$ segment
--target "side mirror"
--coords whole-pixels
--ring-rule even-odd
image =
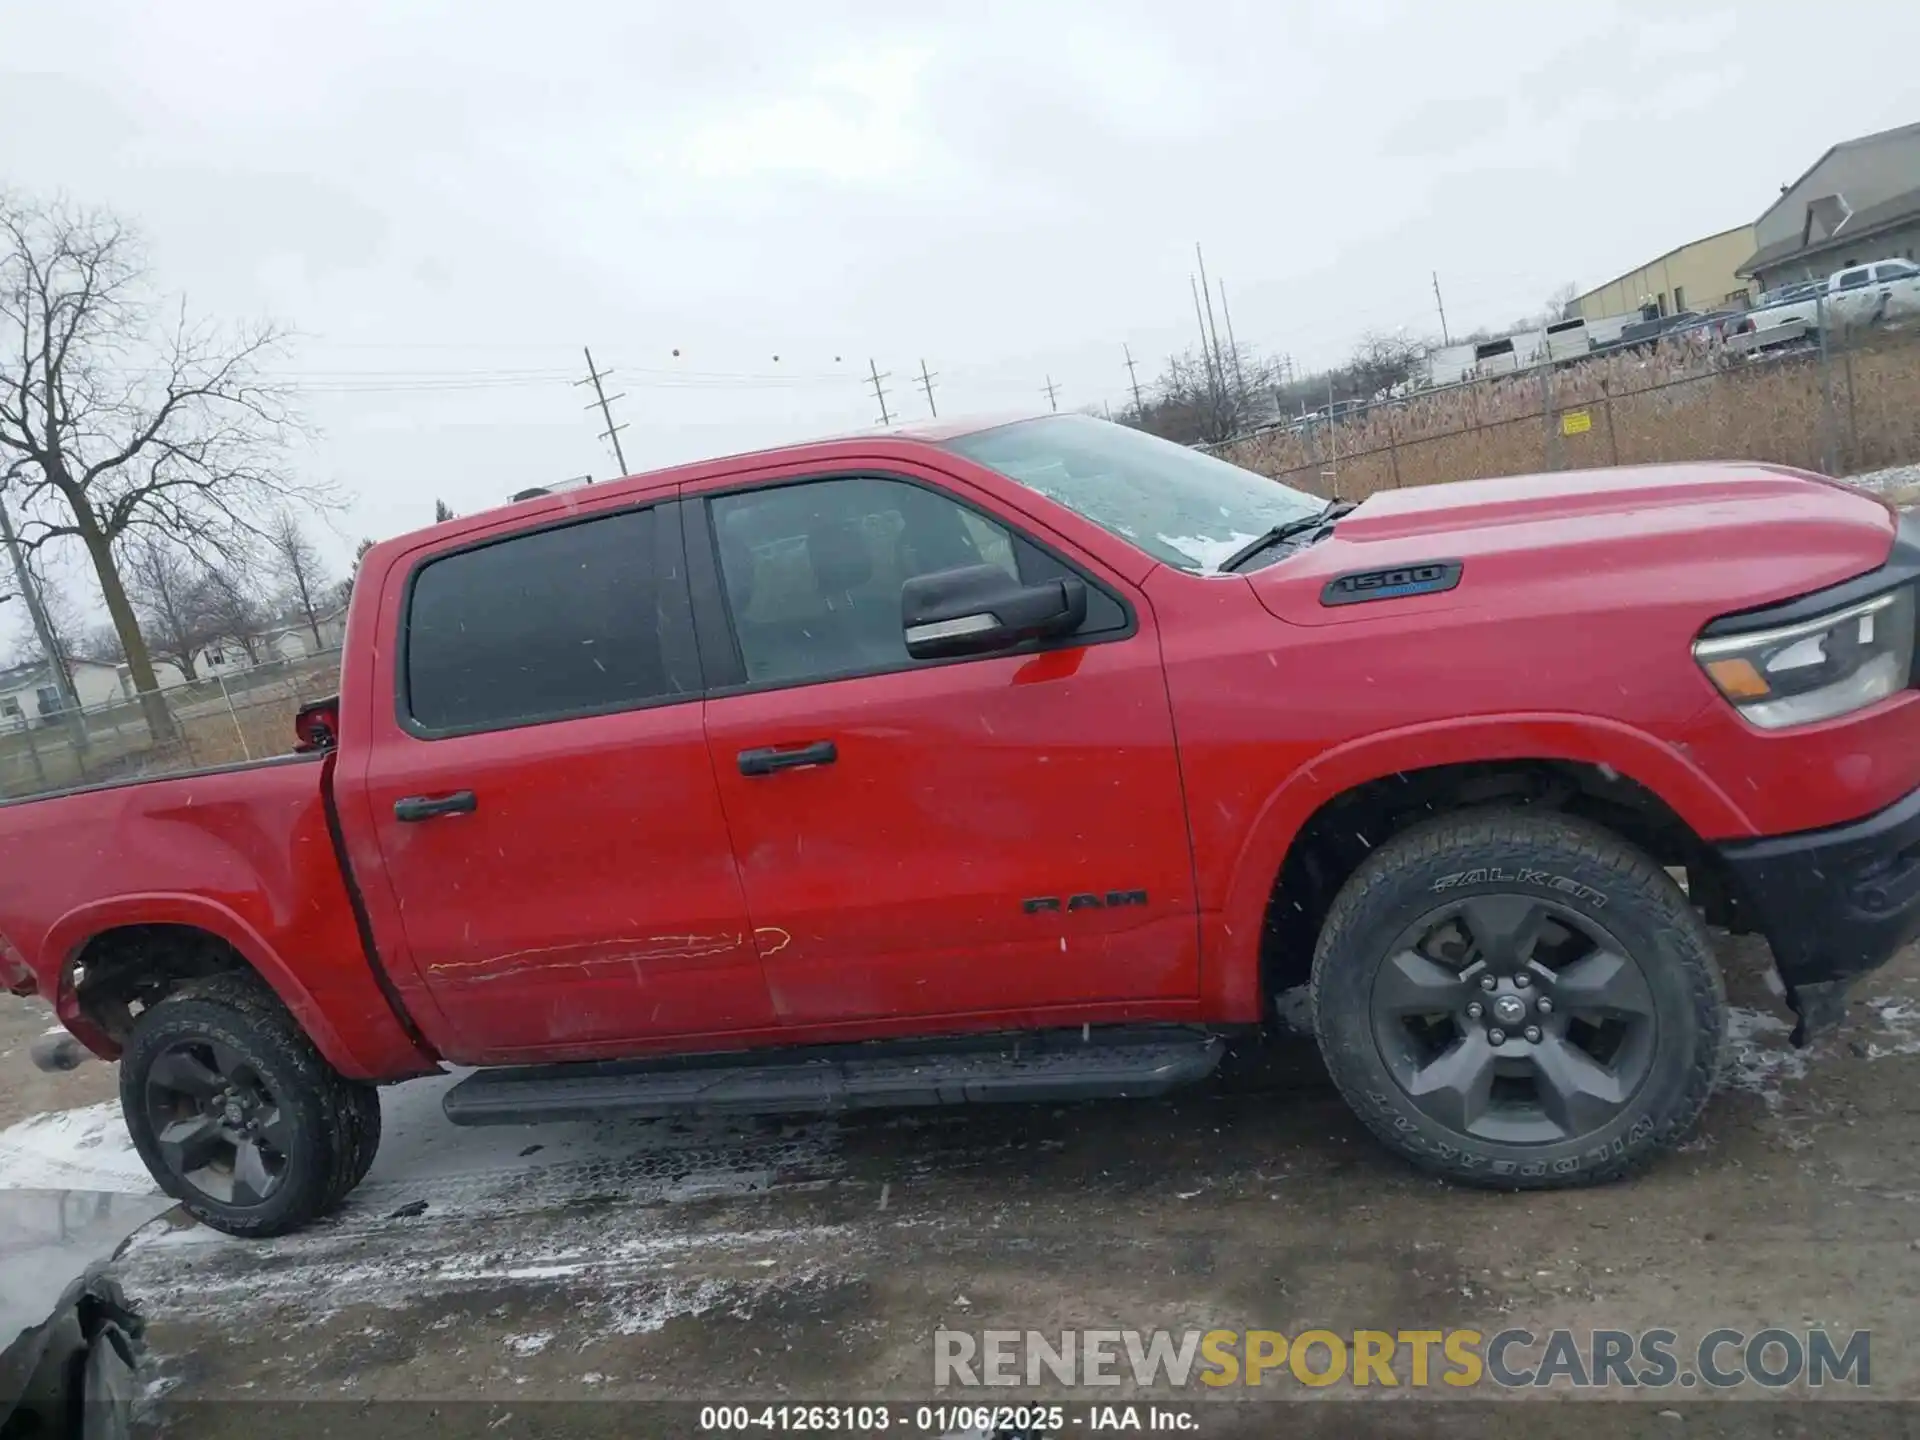
[[[916,576],[905,582],[902,591],[902,619],[906,649],[912,658],[927,659],[993,652],[1035,638],[1072,632],[1086,619],[1087,597],[1084,583],[1075,578],[1054,579],[1026,586],[996,565],[977,565]]]

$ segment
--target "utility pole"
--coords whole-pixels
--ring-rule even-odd
[[[611,401],[625,398],[624,393],[610,397],[606,396],[602,383],[612,372],[599,372],[595,367],[589,347],[582,347],[589,373],[586,379],[573,383],[577,386],[591,383],[595,391],[596,401],[583,408],[600,410],[607,428],[598,438],[611,441],[622,477],[629,473],[618,433],[627,427],[623,424],[617,425],[613,422],[610,409]]]
[[[919,378],[927,399],[931,416],[937,418],[937,407],[934,400],[932,381],[936,376],[929,373],[923,357],[920,362],[920,374]]]
[[[1221,386],[1214,367],[1215,354],[1208,342],[1208,335],[1197,282],[1190,273],[1190,287],[1193,292],[1196,314],[1196,321],[1202,341],[1203,362],[1210,398],[1218,405]]]
[[[9,513],[0,501],[0,531],[10,558],[19,594],[27,606],[39,645],[46,658],[58,699],[76,749],[84,749],[88,742],[85,721],[66,669],[66,657],[57,649],[38,589],[26,564]],[[35,716],[25,716],[28,726],[33,725]]]
[[[1208,282],[1204,266],[1204,260],[1200,244],[1196,241],[1195,248],[1199,271],[1199,280],[1201,288],[1206,297],[1206,309],[1207,323],[1211,338],[1216,367],[1220,375],[1220,381],[1223,392],[1225,387],[1225,369],[1218,341],[1218,331],[1214,321],[1211,299],[1211,289]]]
[[[1437,270],[1432,273],[1432,281],[1443,332],[1443,344],[1451,344],[1448,331],[1443,302],[1437,276]]]
[[[1052,381],[1049,373],[1047,382],[1043,389],[1047,395],[1052,411],[1057,414],[1056,392],[1058,387]]]
[[[1229,340],[1229,350],[1233,360],[1236,383],[1244,393],[1245,385],[1241,362],[1232,326],[1225,285],[1223,277],[1218,283],[1222,301],[1222,317],[1226,324]]]
[[[886,392],[882,384],[883,379],[890,378],[890,372],[878,372],[876,363],[870,356],[870,384],[881,412],[881,425],[890,427],[893,419],[886,405]]]
[[[1125,356],[1125,363],[1129,373],[1130,385],[1134,399],[1136,416],[1144,415],[1144,407],[1139,386],[1137,381],[1136,364],[1130,355],[1130,346],[1123,343],[1123,352]]]

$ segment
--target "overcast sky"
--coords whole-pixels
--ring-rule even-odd
[[[316,438],[298,463],[354,495],[327,546],[342,568],[354,540],[428,523],[436,495],[463,512],[498,502],[519,486],[616,469],[577,388],[583,342],[615,376],[629,467],[639,469],[878,421],[863,375],[877,359],[899,416],[926,414],[910,374],[926,359],[943,414],[1041,406],[1050,375],[1064,408],[1121,399],[1125,342],[1148,374],[1193,338],[1193,241],[1227,285],[1237,337],[1308,366],[1340,358],[1364,329],[1438,332],[1430,274],[1437,269],[1454,330],[1531,312],[1563,281],[1590,287],[1696,237],[1751,220],[1833,141],[1920,119],[1920,7],[1890,3],[1429,3],[1247,4],[1048,0],[1009,4],[542,0],[542,4],[11,0],[0,8],[0,183],[116,208],[143,227],[159,282],[206,314],[279,317],[302,334],[285,368],[302,378]]]

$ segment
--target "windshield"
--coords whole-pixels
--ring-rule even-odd
[[[1319,498],[1199,452],[1134,429],[1082,415],[1058,415],[1019,422],[950,440],[947,447],[1069,508],[1169,565],[1197,574],[1217,573],[1223,562],[1272,527],[1317,513],[1325,504]]]

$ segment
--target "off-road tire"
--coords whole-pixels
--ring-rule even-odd
[[[1384,845],[1366,860],[1336,897],[1317,941],[1311,980],[1315,1032],[1332,1080],[1364,1123],[1387,1146],[1427,1171],[1457,1182],[1497,1189],[1548,1189],[1594,1184],[1625,1177],[1678,1144],[1693,1128],[1718,1080],[1726,1029],[1726,996],[1708,932],[1676,883],[1647,854],[1598,825],[1554,812],[1475,811],[1424,822]],[[1508,1144],[1444,1127],[1415,1105],[1382,1059],[1371,1016],[1373,982],[1397,938],[1445,902],[1478,894],[1536,896],[1602,923],[1631,955],[1645,977],[1655,1007],[1651,1068],[1618,1117],[1588,1136],[1543,1144]]]
[[[252,974],[226,973],[191,982],[142,1012],[136,1020],[121,1059],[120,1082],[123,1112],[136,1147],[158,1185],[205,1225],[236,1236],[262,1238],[295,1231],[335,1209],[370,1168],[381,1134],[378,1093],[373,1086],[341,1076],[324,1059],[278,999]],[[262,1079],[292,1126],[283,1181],[258,1205],[233,1205],[213,1198],[175,1174],[162,1157],[144,1102],[148,1070],[168,1046],[195,1039],[214,1040],[241,1054]]]

